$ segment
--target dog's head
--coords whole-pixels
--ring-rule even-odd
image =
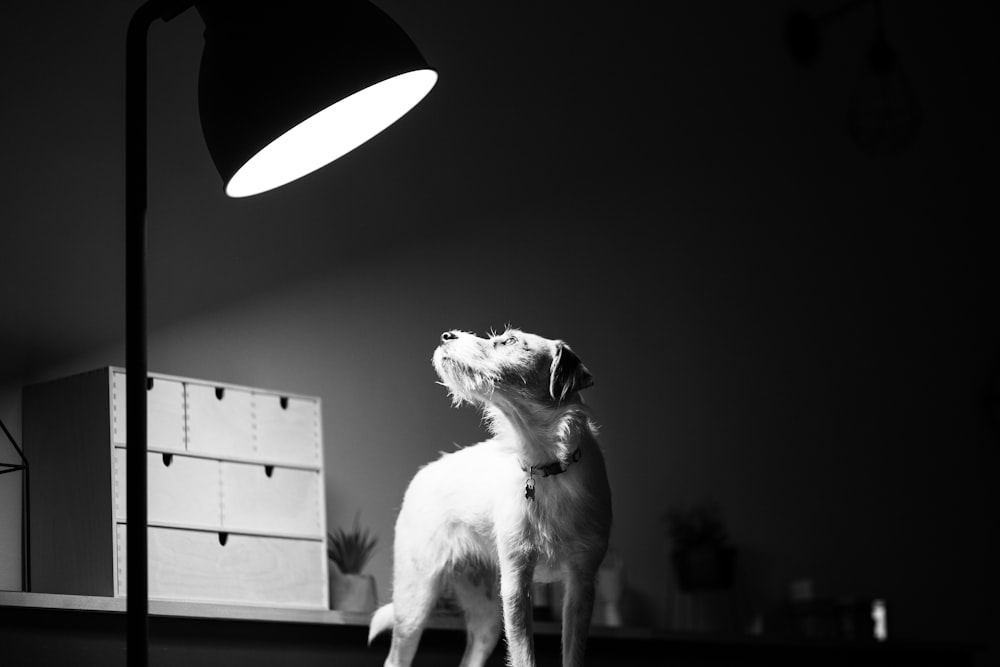
[[[501,334],[483,338],[461,331],[448,331],[442,334],[440,344],[433,355],[433,363],[443,385],[447,387],[456,405],[466,401],[474,404],[491,405],[500,401],[520,405],[527,402],[533,405],[551,407],[578,400],[577,392],[593,385],[592,376],[576,354],[562,340],[552,340],[514,329],[508,329]]]

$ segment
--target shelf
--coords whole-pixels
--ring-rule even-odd
[[[367,625],[370,615],[366,614],[304,608],[285,608],[269,606],[204,603],[195,602],[149,599],[149,612],[151,616],[302,623],[337,625]],[[86,596],[40,593],[7,592],[0,591],[0,606],[58,610],[126,613],[127,597]]]
[[[156,600],[149,600],[152,664],[186,667],[203,664],[218,667],[262,667],[280,663],[288,667],[327,667],[334,664],[362,667],[382,665],[390,640],[382,635],[369,647],[367,637],[369,615],[328,610]],[[984,646],[969,643],[932,641],[844,642],[760,636],[720,636],[702,633],[671,633],[649,628],[616,628],[596,626],[589,633],[586,663],[600,667],[679,665],[740,665],[796,666],[805,664],[838,667],[860,664],[879,666],[973,667]],[[50,664],[124,666],[126,614],[126,598],[11,592],[0,592],[0,643],[4,667]],[[421,641],[418,662],[427,665],[454,665],[460,660],[466,635],[457,616],[434,619]],[[559,623],[535,623],[535,647],[540,663],[558,664],[560,651]],[[487,663],[492,667],[505,664],[502,640]]]
[[[148,602],[150,616],[299,623],[330,625],[368,626],[371,614],[307,608],[283,608],[270,606],[223,604],[152,599]],[[0,607],[15,607],[56,610],[125,613],[127,597],[110,597],[0,591]],[[664,637],[664,633],[649,628],[594,626],[591,630],[591,636],[611,637],[650,638]],[[428,627],[433,629],[465,631],[461,620],[458,616],[434,617]],[[534,622],[535,634],[558,635],[561,627],[558,622]]]

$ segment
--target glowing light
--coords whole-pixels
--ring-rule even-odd
[[[885,601],[878,599],[872,601],[871,615],[874,622],[874,637],[879,641],[885,641],[888,635],[887,630],[887,613]]]
[[[267,145],[247,161],[232,177],[226,187],[226,194],[235,198],[253,195],[278,187],[318,169],[358,147],[398,120],[424,98],[437,82],[437,73],[432,70],[417,70],[398,75],[362,90],[330,106],[295,126]]]

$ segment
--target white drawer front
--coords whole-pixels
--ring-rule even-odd
[[[220,456],[252,457],[255,450],[253,416],[253,395],[248,391],[190,383],[186,387],[188,451]]]
[[[320,422],[318,403],[312,400],[297,398],[284,398],[277,395],[254,394],[256,422],[257,453],[260,459],[301,465],[320,466],[319,440]]]
[[[149,529],[149,594],[151,598],[227,603],[247,603],[294,607],[326,608],[328,596],[324,542],[316,541],[229,535],[223,546],[218,533],[153,527]],[[118,560],[118,595],[127,595],[126,540],[126,524],[117,524]]]
[[[322,480],[319,471],[293,469],[253,464],[222,462],[222,487],[223,527],[235,531],[264,532],[270,533],[313,536],[321,538],[325,537],[325,527],[321,525],[322,520],[320,487]]]
[[[152,523],[168,523],[213,528],[217,528],[222,525],[221,512],[220,465],[218,461],[169,454],[147,453],[148,499],[148,521]],[[126,511],[127,476],[126,472],[127,450],[115,447],[115,498],[116,520],[123,521],[127,520]]]
[[[177,381],[154,378],[151,388],[147,392],[147,420],[148,446],[181,451],[185,450],[185,420],[183,383]],[[122,446],[127,445],[126,379],[125,374],[115,372],[113,376],[113,438],[115,444]]]

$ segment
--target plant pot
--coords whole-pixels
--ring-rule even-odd
[[[344,574],[331,560],[329,589],[330,593],[330,608],[341,611],[365,613],[373,612],[377,606],[377,596],[374,576],[370,574]]]
[[[736,553],[736,549],[731,547],[715,547],[710,546],[676,550],[672,553],[673,563],[679,589],[685,592],[720,590],[727,590],[733,588]]]

